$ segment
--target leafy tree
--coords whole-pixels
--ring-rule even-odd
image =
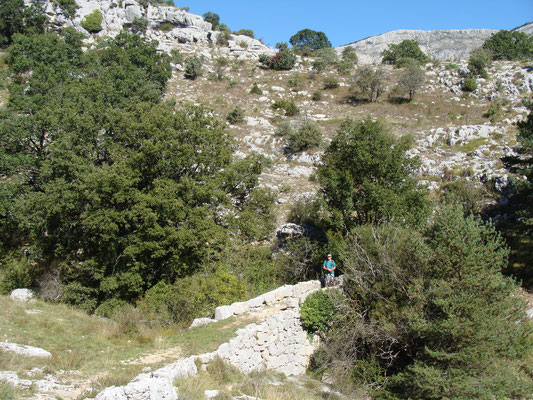
[[[194,80],[202,75],[202,71],[203,61],[201,57],[195,56],[188,57],[185,61],[185,65],[184,76],[187,79]]]
[[[423,53],[418,44],[415,40],[407,39],[398,44],[390,44],[387,49],[382,52],[382,62],[395,65],[402,59],[408,58],[413,59],[419,62],[424,62],[428,60],[427,55]]]
[[[81,22],[82,27],[88,31],[90,33],[97,33],[101,31],[102,29],[102,25],[101,25],[103,18],[102,14],[99,9],[95,10],[91,13],[85,16],[85,17]]]
[[[200,107],[186,107],[177,111],[171,102],[162,102],[162,94],[171,73],[169,57],[157,51],[157,43],[126,32],[103,42],[94,50],[82,51],[81,34],[66,29],[62,34],[15,35],[7,60],[12,76],[9,101],[0,118],[0,204],[1,275],[11,280],[0,284],[5,291],[11,283],[30,280],[34,286],[43,274],[58,271],[64,301],[92,310],[100,304],[116,298],[132,302],[160,280],[173,282],[195,272],[221,250],[230,235],[263,238],[272,226],[271,199],[267,193],[254,191],[263,162],[247,158],[234,165],[232,161],[233,141],[222,125]],[[252,221],[262,229],[246,230],[238,221]]]
[[[419,67],[415,65],[409,65],[399,78],[398,85],[409,93],[409,99],[412,100],[416,92],[418,91],[425,81],[425,74],[423,70]]]
[[[322,143],[323,137],[322,131],[318,125],[310,121],[306,121],[299,129],[290,133],[287,138],[287,148],[291,151],[295,153],[312,148],[317,147]]]
[[[336,365],[343,361],[358,384],[365,384],[377,398],[467,399],[525,398],[533,388],[528,372],[523,363],[531,354],[532,324],[526,320],[526,303],[517,292],[517,286],[513,280],[502,276],[499,270],[506,265],[508,251],[493,227],[472,216],[464,218],[460,207],[446,207],[437,213],[432,224],[423,234],[390,226],[359,228],[347,238],[340,256],[345,272],[345,293],[347,299],[342,317],[337,319],[326,345],[334,354]]]
[[[356,52],[354,48],[350,46],[348,46],[343,49],[342,54],[342,58],[343,60],[348,61],[354,64],[356,64],[358,60],[358,58]]]
[[[381,120],[374,120],[369,117],[361,121],[345,120],[341,125],[335,137],[326,151],[322,159],[323,164],[318,168],[317,175],[329,214],[329,223],[340,230],[347,231],[359,224],[393,221],[415,224],[422,222],[427,212],[427,203],[423,191],[418,188],[410,175],[417,165],[417,159],[409,158],[405,153],[408,148],[407,142],[395,139]]]
[[[354,86],[360,90],[364,95],[368,96],[369,102],[375,102],[384,91],[384,75],[382,70],[378,69],[374,69],[370,66],[363,66],[357,70],[354,81]]]
[[[487,77],[488,75],[486,69],[491,66],[492,62],[492,56],[491,52],[483,48],[476,50],[472,52],[469,58],[468,67],[471,73],[478,76]]]
[[[211,12],[206,12],[203,16],[204,20],[207,22],[211,23],[212,27],[212,31],[213,29],[215,31],[219,29],[220,25],[220,17],[218,14]]]
[[[35,0],[26,5],[23,0],[0,0],[0,46],[3,47],[11,44],[13,35],[17,33],[42,33],[46,28],[48,21],[44,8],[44,5],[42,1]]]
[[[296,50],[305,54],[309,54],[320,49],[325,48],[331,47],[331,43],[328,39],[324,32],[315,31],[310,29],[304,29],[299,31],[294,35],[290,38],[289,42],[293,47]]]
[[[533,58],[533,36],[523,32],[515,31],[501,30],[494,34],[488,39],[485,42],[482,47],[491,52],[494,60],[514,60],[529,59]]]

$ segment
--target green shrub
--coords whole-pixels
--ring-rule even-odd
[[[216,44],[220,46],[229,46],[229,41],[231,38],[231,33],[228,31],[220,31],[217,35],[217,37]]]
[[[389,44],[388,48],[382,52],[382,62],[395,65],[402,59],[406,58],[410,58],[418,61],[419,62],[426,62],[428,59],[427,55],[423,53],[418,44],[415,40],[411,40],[407,39],[398,44]]]
[[[281,121],[276,128],[275,133],[276,136],[284,137],[288,137],[294,133],[294,129],[290,121]]]
[[[294,153],[312,148],[317,147],[322,143],[323,136],[322,132],[320,128],[317,124],[311,122],[307,122],[297,130],[291,133],[287,138],[287,148]]]
[[[130,26],[130,30],[135,33],[142,34],[146,32],[148,24],[148,19],[144,18],[135,17],[133,21],[131,22]],[[170,24],[171,26],[169,30],[172,29],[172,25]]]
[[[277,54],[271,57],[264,55],[260,55],[259,61],[265,65],[269,68],[275,70],[291,70],[294,66],[296,62],[296,57],[290,49],[286,48],[284,49],[280,49]]]
[[[325,70],[328,66],[329,64],[325,60],[321,58],[318,58],[313,61],[312,66],[313,70],[314,70],[317,72],[321,72]]]
[[[342,60],[351,62],[351,63],[355,64],[358,62],[358,58],[355,49],[352,47],[348,46],[343,49],[342,54]]]
[[[208,22],[212,24],[212,30],[214,31],[219,29],[220,25],[220,17],[218,14],[211,12],[207,12],[203,14],[203,19],[207,22]]]
[[[276,110],[280,109],[284,110],[286,116],[293,116],[298,115],[300,111],[296,104],[292,100],[282,99],[283,100],[278,100],[274,102],[271,106],[272,109]]]
[[[468,67],[471,73],[478,76],[487,75],[486,68],[490,67],[492,62],[492,54],[487,50],[482,48],[476,50],[472,52],[469,58]]]
[[[184,55],[178,49],[174,48],[175,49],[171,49],[171,59],[174,64],[177,64],[182,65],[184,61]]]
[[[323,87],[325,90],[329,90],[338,88],[339,87],[339,83],[337,79],[332,77],[328,77],[324,79],[324,83]]]
[[[533,35],[528,35],[524,32],[514,31],[502,30],[492,35],[483,45],[483,48],[491,52],[494,60],[510,60],[533,59]]]
[[[355,65],[352,61],[346,60],[342,60],[336,64],[337,71],[341,74],[344,75],[349,75],[352,70],[353,70]]]
[[[201,76],[203,72],[202,70],[203,62],[202,58],[196,56],[192,56],[185,59],[185,63],[184,78],[194,80]]]
[[[472,78],[465,78],[462,84],[462,90],[465,92],[474,92],[478,87],[478,85],[476,79]]]
[[[297,88],[301,88],[304,86],[304,82],[303,81],[299,74],[292,74],[289,78],[287,84],[290,87]]]
[[[110,318],[120,309],[129,305],[126,301],[119,299],[113,298],[103,302],[95,309],[95,314],[105,317]]]
[[[312,100],[314,101],[318,101],[322,100],[323,97],[322,92],[318,91],[314,91],[312,95]]]
[[[255,35],[253,30],[249,29],[241,29],[239,30],[234,32],[235,35],[242,35],[247,36],[251,38],[255,38]]]
[[[252,94],[262,95],[263,93],[262,89],[260,88],[256,82],[255,81],[250,91],[251,95]]]
[[[174,27],[175,26],[171,23],[166,22],[166,23],[161,24],[156,28],[159,30],[163,32],[167,32],[171,31]]]
[[[292,46],[303,54],[311,54],[311,53],[324,48],[331,48],[331,44],[324,32],[316,31],[309,29],[304,29],[299,31],[291,37],[289,41]]]
[[[85,17],[81,22],[82,27],[90,33],[96,33],[101,32],[102,28],[101,24],[103,19],[102,13],[98,10],[94,10],[93,12],[85,16]]]
[[[327,331],[335,315],[335,307],[327,291],[317,291],[308,296],[302,305],[300,310],[302,327],[310,333],[321,332]]]
[[[230,111],[226,118],[231,124],[235,124],[242,123],[244,120],[244,110],[238,105]]]
[[[504,113],[503,106],[504,102],[502,100],[498,99],[490,103],[489,109],[487,111],[483,116],[489,119],[492,123],[500,121],[503,117]]]
[[[403,68],[411,66],[419,66],[420,62],[417,60],[413,58],[409,57],[402,57],[398,59],[397,59],[395,63],[394,64],[395,68]]]
[[[190,323],[195,317],[211,317],[214,310],[217,306],[230,304],[237,301],[246,299],[246,290],[244,281],[222,269],[212,273],[200,273],[176,280],[174,284],[169,284],[162,281],[147,291],[144,297],[139,303],[138,308],[146,317],[153,321],[166,325],[174,323]]]

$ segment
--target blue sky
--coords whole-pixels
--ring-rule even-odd
[[[363,0],[320,1],[316,0],[274,0],[264,1],[242,0],[192,0],[188,3],[174,0],[177,7],[189,6],[190,12],[201,15],[208,11],[216,12],[221,18],[221,22],[225,23],[233,30],[248,28],[254,30],[256,38],[263,38],[266,43],[273,46],[280,41],[288,41],[291,36],[301,29],[308,28],[326,33],[333,45],[338,46],[393,30],[402,29],[420,29],[424,30],[480,28],[497,29],[511,29],[526,22],[533,21],[533,0]]]

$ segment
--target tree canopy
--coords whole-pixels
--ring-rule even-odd
[[[320,49],[325,48],[332,47],[331,43],[328,39],[324,32],[316,31],[309,29],[304,29],[299,31],[294,35],[290,38],[289,42],[293,47],[296,50],[306,53],[311,53]]]
[[[67,29],[63,34],[15,35],[7,58],[13,76],[9,101],[0,121],[0,175],[6,178],[0,182],[0,237],[4,247],[2,254],[9,270],[2,285],[20,285],[20,276],[14,266],[24,264],[29,285],[35,284],[42,275],[55,270],[61,277],[63,300],[92,310],[101,302],[114,298],[132,301],[162,279],[171,282],[200,270],[204,263],[220,250],[231,235],[242,235],[253,240],[265,238],[272,228],[271,209],[272,199],[269,193],[255,188],[264,160],[253,156],[237,162],[232,159],[233,140],[224,127],[205,108],[189,106],[176,110],[171,103],[161,101],[170,73],[169,57],[157,52],[156,44],[134,34],[124,32],[103,42],[97,49],[82,53],[80,35]],[[25,255],[13,255],[7,249],[26,247]]]
[[[402,221],[415,224],[421,221],[425,215],[427,204],[422,190],[418,189],[411,175],[417,165],[417,160],[408,157],[405,153],[408,148],[406,141],[395,139],[382,122],[369,117],[362,121],[344,120],[323,157],[323,164],[317,169],[318,180],[331,217],[331,222],[337,229],[348,231],[356,225],[368,223],[377,223],[387,221]]]
[[[387,49],[382,52],[382,62],[385,63],[397,65],[403,61],[401,60],[407,58],[415,60],[419,62],[424,62],[428,60],[427,56],[420,48],[418,43],[414,40],[407,39],[398,44],[390,44]]]
[[[483,43],[483,48],[490,51],[494,60],[510,60],[533,59],[533,35],[529,35],[523,32],[515,31],[501,30],[494,34]]]

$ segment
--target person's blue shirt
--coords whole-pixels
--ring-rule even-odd
[[[325,262],[324,260],[323,266],[327,268],[328,269],[333,269],[335,266],[336,265],[334,261],[332,260],[326,260]],[[334,270],[329,271],[327,270],[324,272],[334,275]]]

